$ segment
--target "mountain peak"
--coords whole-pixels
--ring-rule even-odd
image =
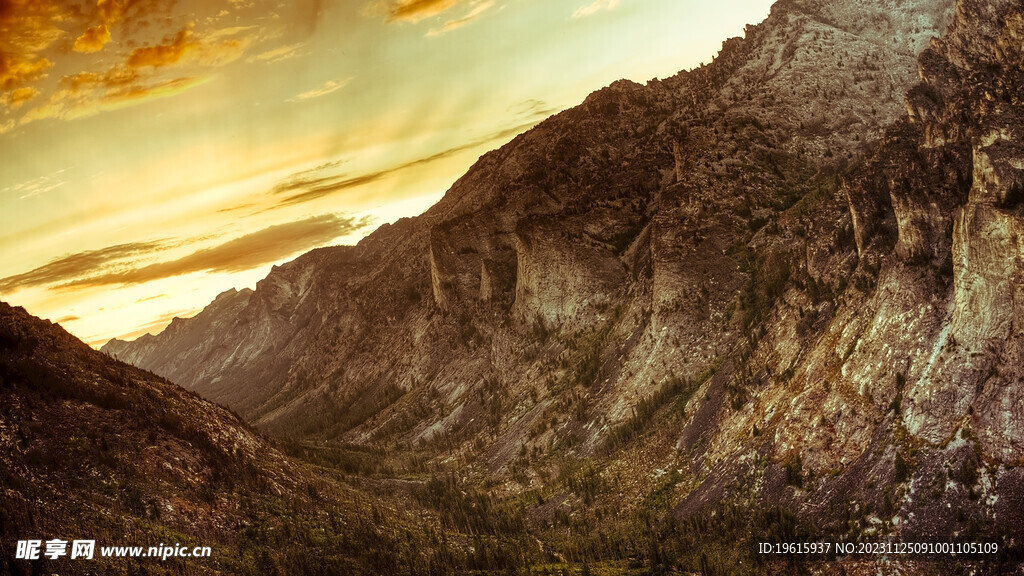
[[[915,2],[791,0],[777,3],[767,21],[728,41],[711,64],[657,83],[616,82],[480,159],[427,214],[372,233],[355,251],[300,259],[271,274],[243,304],[190,321],[188,334],[163,334],[138,362],[232,407],[273,434],[402,451],[445,471],[494,479],[511,495],[545,493],[553,478],[566,478],[562,503],[590,521],[614,505],[640,514],[655,496],[677,521],[720,511],[723,501],[754,503],[835,537],[933,541],[969,533],[1010,544],[1020,484],[1020,332],[1022,160],[1020,141],[1021,7],[1014,2]],[[548,531],[553,513],[542,502],[529,510],[531,526]],[[584,474],[603,490],[582,489]]]

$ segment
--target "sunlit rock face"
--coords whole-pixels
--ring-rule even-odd
[[[712,65],[660,81],[615,83],[483,158],[426,214],[378,230],[356,247],[318,250],[276,270],[251,294],[237,294],[158,336],[106,348],[235,408],[266,427],[352,440],[433,436],[438,430],[463,433],[467,442],[481,434],[481,382],[500,382],[504,409],[516,418],[585,385],[588,408],[572,415],[583,420],[559,432],[579,431],[588,450],[596,449],[611,426],[629,416],[632,406],[666,380],[699,377],[738,349],[754,345],[750,381],[769,383],[803,359],[813,336],[842,312],[823,295],[847,289],[852,267],[899,231],[900,253],[940,255],[949,245],[942,206],[920,208],[899,194],[910,184],[896,155],[884,175],[864,177],[866,191],[836,185],[838,174],[870,152],[870,147],[906,110],[902,96],[918,77],[916,55],[945,24],[950,3],[936,0],[902,3],[861,0],[844,2],[779,2],[766,22],[729,41]],[[702,411],[709,445],[727,447],[732,416],[710,407],[721,394],[710,391]],[[805,275],[820,293],[809,302],[790,296],[794,280],[806,290]],[[503,442],[522,432],[514,427],[497,431]],[[923,174],[945,158],[917,162]]]
[[[242,408],[247,417],[274,432],[332,441],[444,447],[438,466],[466,459],[514,493],[537,488],[558,469],[557,457],[600,458],[606,472],[627,477],[614,495],[631,506],[656,485],[656,470],[675,470],[674,505],[682,517],[716,506],[729,495],[776,504],[829,533],[925,539],[964,533],[968,525],[1005,535],[1021,499],[1024,455],[1024,213],[1021,96],[1024,92],[1023,8],[1015,1],[848,2],[780,1],[766,22],[725,43],[714,64],[646,85],[619,81],[484,157],[427,214],[383,228],[355,247],[315,252],[277,270],[251,296],[238,294],[193,320],[202,345],[189,341],[183,329],[115,348],[147,367],[164,357],[165,375]],[[662,389],[669,399],[649,408]]]
[[[558,220],[550,221],[534,220],[521,223],[515,236],[517,261],[516,296],[512,312],[524,319],[538,319],[553,326],[559,326],[568,323],[583,323],[600,310],[609,308],[617,289],[623,285],[626,278],[625,266],[612,249],[600,242],[591,239],[584,234],[577,236],[568,233]]]
[[[945,326],[932,346],[936,353],[909,392],[908,429],[935,443],[946,440],[962,426],[972,427],[984,440],[980,446],[985,453],[1001,459],[1019,457],[1022,411],[1012,408],[1024,400],[1018,386],[1022,307],[1022,227],[1024,216],[1020,209],[1020,191],[1024,177],[1020,138],[1024,120],[1020,113],[1020,46],[1010,39],[1020,37],[1020,8],[1012,3],[959,2],[951,31],[921,57],[923,87],[912,92],[909,100],[915,104],[911,120],[924,132],[920,148],[934,150],[958,146],[970,152],[959,154],[962,171],[970,175],[958,193],[927,204],[913,199],[902,203],[923,213],[952,199],[956,206],[947,212],[952,223],[940,218],[919,218],[935,228],[947,228],[952,286]],[[899,243],[913,245],[918,237],[901,225]]]

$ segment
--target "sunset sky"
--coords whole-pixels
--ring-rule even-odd
[[[760,22],[768,13],[770,0],[353,0],[90,0],[0,0],[0,298],[58,323],[92,345],[161,330],[174,316],[192,316],[224,289],[252,287],[275,265],[321,245],[354,243],[381,224],[425,211],[482,154],[503,144],[551,114],[581,102],[587,94],[622,77],[641,82],[709,62],[725,38],[742,34],[744,24]]]

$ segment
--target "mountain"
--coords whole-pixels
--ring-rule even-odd
[[[914,82],[917,55],[948,16],[946,2],[918,1],[895,11],[886,1],[780,2],[764,24],[748,28],[746,39],[731,39],[711,65],[645,86],[623,81],[591,95],[582,105],[557,115],[482,159],[428,213],[381,228],[356,246],[319,249],[277,268],[252,291],[226,292],[195,318],[173,322],[164,332],[129,343],[112,340],[103,351],[151,370],[232,408],[264,427],[356,441],[374,436],[390,416],[369,422],[372,414],[408,411],[407,402],[438,415],[469,408],[481,381],[498,378],[518,406],[537,402],[518,397],[545,380],[530,371],[551,372],[541,357],[563,353],[552,348],[539,355],[538,331],[572,338],[569,364],[587,353],[611,354],[591,333],[609,340],[636,332],[612,364],[642,366],[645,376],[605,373],[602,412],[619,421],[636,398],[671,375],[696,376],[742,340],[741,318],[723,319],[727,306],[738,298],[746,280],[743,249],[776,214],[811,193],[828,186],[903,112],[902,95]],[[383,436],[419,439],[425,430],[396,430]],[[591,384],[597,374],[572,380],[556,374],[552,377],[568,384]],[[439,399],[426,400],[421,393],[436,387]]]
[[[994,571],[1020,561],[1024,496],[1024,370],[1021,363],[1024,339],[1024,122],[1024,7],[1017,1],[782,0],[766,21],[727,43],[711,65],[643,86],[619,81],[482,158],[425,214],[380,229],[355,246],[319,249],[275,269],[254,291],[227,292],[194,319],[177,321],[161,335],[105,345],[104,351],[147,368],[238,411],[266,432],[317,446],[359,445],[414,456],[464,489],[483,485],[515,511],[529,535],[567,559],[631,559],[646,567],[712,573],[744,566],[787,572],[752,552],[758,541],[931,542],[999,543],[1000,553],[956,557],[963,569]],[[905,573],[930,573],[930,564],[895,558],[892,565]],[[841,568],[857,573],[874,569],[852,557]]]
[[[441,528],[417,507],[348,485],[337,472],[289,457],[232,413],[152,374],[116,361],[88,347],[56,325],[0,302],[0,497],[0,574],[316,574],[325,570],[349,574],[426,573],[431,566],[465,567],[463,546],[457,542],[425,544]],[[16,540],[95,539],[94,559],[15,560]],[[211,558],[121,559],[101,558],[102,546],[160,546],[211,547]]]

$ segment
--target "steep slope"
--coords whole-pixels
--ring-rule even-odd
[[[644,86],[622,81],[590,96],[582,105],[552,118],[499,150],[486,155],[427,214],[380,229],[356,247],[318,250],[272,272],[250,296],[241,294],[157,336],[128,344],[114,341],[103,348],[240,411],[246,418],[284,433],[363,442],[375,438],[406,442],[458,431],[468,447],[486,412],[537,415],[567,391],[587,389],[591,412],[619,422],[653,385],[678,377],[696,377],[741,340],[739,325],[753,320],[725,316],[747,280],[742,246],[779,211],[818,187],[855,157],[903,110],[898,97],[912,83],[915,55],[940,26],[948,6],[936,0],[902,4],[863,0],[849,2],[781,1],[765,23],[748,29],[746,38],[729,40],[712,65]],[[557,342],[538,342],[537,335],[558,334]],[[500,408],[483,406],[499,395]]]
[[[1000,544],[1001,555],[966,555],[960,562],[975,562],[997,573],[1001,562],[1020,562],[1022,479],[1020,346],[1021,200],[1024,164],[1020,146],[1024,9],[1019,3],[961,0],[949,31],[919,57],[922,82],[908,93],[906,117],[894,123],[877,152],[844,179],[845,185],[807,205],[808,219],[792,208],[780,217],[779,233],[759,235],[751,245],[761,262],[784,265],[788,279],[777,286],[777,301],[753,332],[737,366],[726,363],[693,409],[716,412],[702,433],[708,442],[695,451],[684,430],[679,445],[697,467],[700,484],[677,502],[676,513],[682,519],[720,508],[722,500],[780,506],[795,514],[793,525],[848,541],[862,539],[896,542],[990,542]],[[843,227],[850,227],[854,246],[835,241]],[[713,398],[717,378],[725,403]],[[755,273],[751,287],[756,294],[761,280]]]
[[[228,335],[226,331],[227,327],[220,324],[218,320],[235,316],[246,306],[253,291],[248,289],[237,291],[233,289],[222,293],[198,315],[186,322],[179,318],[173,319],[171,323],[161,334],[166,338],[173,338],[178,341],[193,354],[209,354],[202,346],[203,340],[215,335],[216,340]],[[103,351],[119,360],[135,365],[143,363],[163,373],[173,369],[167,364],[175,359],[160,345],[159,339],[148,333],[133,341],[132,346],[127,346],[122,342],[113,339]],[[195,358],[186,358],[187,365],[196,369],[203,369],[202,356]]]
[[[451,569],[462,565],[458,548],[436,545],[427,550],[422,539],[436,524],[411,513],[396,514],[398,503],[358,492],[322,470],[283,455],[231,413],[154,375],[107,358],[49,322],[29,316],[24,310],[0,303],[0,496],[0,574],[274,574],[319,573],[324,569],[341,573],[366,574],[424,572],[440,553],[449,555]],[[16,540],[95,539],[95,559],[15,560]],[[171,558],[101,559],[101,546],[159,546],[212,547],[211,558]]]
[[[1021,559],[1024,493],[1021,367],[1024,176],[1020,98],[1024,91],[1024,9],[1018,1],[958,0],[949,30],[925,47],[927,35],[944,23],[945,3],[779,2],[766,22],[729,41],[713,65],[645,86],[619,82],[484,157],[430,212],[376,232],[357,247],[319,250],[273,272],[238,311],[218,317],[228,348],[208,356],[219,388],[182,370],[183,383],[232,403],[269,431],[303,438],[388,447],[417,454],[461,487],[481,485],[506,496],[529,534],[568,559],[637,559],[643,566],[709,572],[765,561],[752,553],[755,542],[836,541],[996,543],[1000,553],[956,558],[965,569],[997,572]],[[183,358],[196,347],[169,333],[136,359]],[[281,341],[261,349],[245,326],[282,321]],[[898,558],[888,565],[903,573],[936,573],[937,568]],[[254,352],[236,367],[228,359],[238,346]],[[877,571],[853,562],[843,569]],[[200,345],[215,350],[211,334]]]

